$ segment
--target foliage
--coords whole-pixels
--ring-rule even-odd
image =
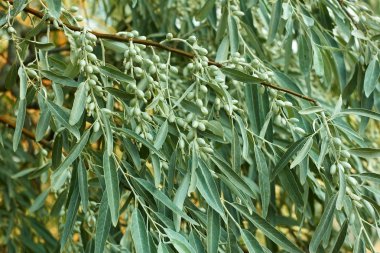
[[[380,185],[378,137],[380,114],[379,91],[379,48],[380,20],[377,2],[337,0],[305,1],[276,0],[202,1],[91,0],[81,7],[83,18],[69,1],[6,0],[1,2],[0,33],[2,40],[0,47],[7,59],[1,71],[0,183],[0,251],[18,252],[22,249],[32,252],[309,252],[374,252],[379,237]],[[16,100],[14,121],[11,117],[12,103]]]

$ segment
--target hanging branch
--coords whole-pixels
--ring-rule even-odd
[[[87,31],[93,34],[99,38],[111,40],[121,42],[128,42],[132,41],[134,43],[159,48],[182,56],[188,58],[192,59],[196,56],[191,53],[175,48],[167,46],[151,40],[145,40],[133,38],[127,38],[120,36],[112,34],[102,33],[94,31]],[[273,84],[263,82],[262,85],[273,89],[281,91],[300,98],[308,101],[317,105],[317,101],[314,99],[305,95],[298,93],[288,89],[279,87]],[[24,7],[23,11],[31,14],[41,19],[45,16],[43,13],[39,11],[29,7]],[[59,24],[60,28],[64,26],[74,31],[83,31],[83,28],[71,25],[66,23]],[[212,65],[222,68],[223,66],[222,64],[212,60],[209,60],[207,64]],[[4,0],[13,5],[13,0]],[[48,20],[52,22],[55,20],[51,16]]]

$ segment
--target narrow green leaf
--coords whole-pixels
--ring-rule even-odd
[[[86,83],[84,82],[82,82],[79,86],[75,93],[75,96],[72,108],[69,119],[69,124],[71,125],[75,125],[80,119],[85,109],[87,96]]]
[[[371,118],[375,120],[380,121],[380,114],[366,109],[356,108],[354,109],[349,109],[343,110],[339,113],[335,115],[337,117],[347,115],[356,115]]]
[[[350,176],[357,177],[361,178],[361,179],[373,182],[380,185],[380,174],[368,172],[367,173],[355,174],[350,175]]]
[[[348,220],[345,220],[345,221],[341,227],[340,231],[335,241],[334,246],[331,251],[331,253],[339,253],[342,246],[345,240],[347,234],[348,224]]]
[[[100,68],[100,72],[104,75],[113,79],[115,79],[122,82],[131,83],[135,83],[135,80],[131,77],[125,74],[119,70],[115,67],[111,65],[106,65],[108,66],[101,66]]]
[[[264,253],[263,249],[254,236],[250,231],[243,229],[241,229],[241,235],[244,242],[249,252],[250,253]]]
[[[380,157],[380,149],[376,148],[353,148],[355,149],[350,149],[348,150],[350,154],[358,156],[364,158],[371,159]]]
[[[86,213],[88,208],[89,195],[88,190],[87,170],[86,169],[83,161],[80,158],[78,165],[77,172],[78,170],[78,183],[81,200],[82,205],[84,213]]]
[[[237,25],[235,20],[233,16],[232,15],[228,17],[228,32],[229,36],[230,48],[232,54],[239,51],[239,34]]]
[[[280,159],[273,171],[272,173],[271,180],[273,181],[278,174],[288,163],[295,153],[299,151],[303,146],[307,139],[306,137],[303,137],[292,144],[286,151]]]
[[[64,225],[64,227],[60,243],[61,247],[61,251],[62,251],[68,239],[71,234],[74,227],[74,224],[76,219],[77,213],[79,206],[80,201],[79,196],[79,191],[77,187],[75,187],[70,199],[66,214],[66,219]]]
[[[178,252],[185,253],[196,253],[193,247],[192,246],[184,236],[170,229],[166,228],[165,227],[165,232],[170,239],[170,240],[174,247]]]
[[[216,211],[209,207],[207,213],[207,252],[210,253],[217,253],[218,251],[219,241],[221,230],[221,222],[219,214]]]
[[[43,206],[46,199],[50,191],[50,188],[49,188],[45,190],[34,200],[34,201],[32,205],[30,206],[29,211],[33,213],[34,212],[38,210]]]
[[[301,163],[303,159],[307,156],[313,144],[313,139],[312,137],[308,137],[307,140],[300,151],[299,152],[293,161],[290,166],[290,168],[294,168],[296,166],[300,163]]]
[[[316,253],[319,246],[321,242],[325,232],[326,232],[328,227],[331,223],[333,220],[334,213],[336,205],[337,197],[336,193],[333,197],[331,197],[327,204],[325,209],[314,233],[310,242],[309,249],[311,253]]]
[[[101,112],[101,118],[104,128],[104,133],[106,137],[106,149],[108,156],[111,156],[113,153],[113,136],[111,128],[111,125],[108,116],[102,110]]]
[[[19,67],[18,71],[18,75],[20,80],[19,92],[19,96],[20,100],[24,100],[26,98],[27,88],[27,76],[23,67]]]
[[[272,9],[272,13],[271,18],[269,26],[268,39],[268,43],[272,43],[276,35],[281,17],[282,4],[282,0],[277,0],[275,4],[273,4]]]
[[[119,181],[117,171],[113,157],[108,155],[106,151],[105,151],[103,155],[103,164],[104,176],[106,188],[108,203],[110,210],[112,222],[114,226],[116,226],[118,222],[119,214],[119,203],[120,199],[119,186]]]
[[[301,109],[303,110],[298,111],[299,114],[304,115],[312,114],[324,111],[324,109],[322,107],[318,106],[313,106],[305,109]]]
[[[196,15],[197,20],[201,21],[202,20],[206,18],[208,18],[207,17],[214,6],[215,4],[215,0],[208,0],[210,1],[206,1],[202,8],[200,10]]]
[[[49,12],[55,19],[59,19],[60,18],[61,10],[61,0],[46,0],[48,7]]]
[[[56,104],[50,101],[47,101],[47,104],[49,109],[54,116],[58,121],[60,123],[70,131],[77,139],[78,141],[80,138],[80,134],[78,129],[73,126],[69,124],[69,116],[61,107]]]
[[[66,158],[59,166],[54,172],[52,176],[52,180],[55,181],[60,177],[81,153],[84,148],[87,144],[90,133],[90,130],[87,130],[83,135],[81,139],[70,151],[67,157]],[[53,189],[58,190],[55,185],[53,185]]]
[[[346,193],[346,184],[345,175],[343,170],[339,168],[339,188],[337,200],[336,204],[336,208],[339,212],[343,207],[344,201],[344,197]]]
[[[236,204],[230,204],[235,207],[235,209],[243,215],[250,221],[267,237],[285,250],[289,252],[296,253],[300,253],[304,252],[300,250],[297,246],[287,239],[285,235],[284,235],[275,228],[264,219],[261,217],[255,212],[249,212],[247,208],[243,206]]]
[[[96,223],[95,246],[94,252],[97,253],[103,253],[104,251],[105,244],[111,227],[111,219],[108,204],[107,194],[105,192],[102,197],[101,202],[99,208],[98,215]]]
[[[305,76],[309,74],[312,64],[312,49],[310,43],[310,41],[307,36],[299,35],[298,44],[298,54],[300,69],[301,71]]]
[[[366,70],[364,80],[364,90],[366,97],[369,97],[376,87],[380,73],[380,68],[378,60],[374,57],[369,64]]]
[[[177,190],[173,200],[173,203],[181,210],[183,210],[183,205],[185,200],[187,196],[187,194],[190,184],[190,175],[188,172],[183,179],[181,183]],[[181,216],[174,214],[173,218],[174,226],[176,230],[177,231],[181,230],[180,229]]]
[[[44,136],[49,126],[51,115],[51,111],[46,108],[42,109],[41,109],[40,113],[40,117],[36,128],[36,141],[39,142]]]
[[[234,128],[233,127],[233,132],[231,150],[232,163],[232,167],[236,172],[240,172],[241,158],[241,152],[239,136],[236,129]]]
[[[166,120],[161,126],[159,129],[158,134],[157,132],[156,138],[154,143],[154,147],[158,149],[156,150],[160,150],[166,139],[168,132],[168,121]]]
[[[270,182],[269,169],[266,162],[265,157],[261,150],[255,144],[254,149],[254,151],[255,155],[257,168],[259,176],[260,195],[262,204],[262,216],[265,218],[267,215],[268,210],[270,202],[271,191]]]
[[[247,74],[235,69],[225,67],[220,70],[227,76],[233,79],[234,80],[242,82],[251,84],[255,84],[263,82],[263,80],[261,79]]]
[[[132,238],[134,243],[135,249],[137,253],[147,253],[151,252],[150,250],[147,231],[148,231],[143,218],[140,212],[137,208],[135,208],[132,214],[132,226],[131,230]]]
[[[58,84],[61,84],[65,86],[74,87],[78,87],[80,83],[68,77],[64,76],[62,76],[53,72],[46,70],[42,70],[41,73],[44,77]]]
[[[22,100],[19,100],[18,108],[18,112],[17,116],[16,123],[15,131],[13,137],[13,151],[16,151],[20,141],[22,133],[24,123],[26,115],[26,100],[24,99],[20,99]]]

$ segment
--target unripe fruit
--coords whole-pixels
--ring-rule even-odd
[[[153,55],[152,60],[155,64],[156,63],[160,62],[160,57],[157,55]]]
[[[296,132],[299,134],[305,134],[306,133],[305,130],[299,127],[295,127],[294,130]]]
[[[332,175],[336,174],[337,168],[336,164],[333,164],[330,168],[330,172]]]
[[[357,180],[356,179],[352,177],[349,177],[347,178],[350,184],[354,186],[357,186],[358,184]]]
[[[199,121],[198,128],[200,131],[205,131],[206,129],[206,127],[204,123],[200,122]]]
[[[207,115],[208,113],[208,109],[206,107],[202,107],[201,110],[201,111],[203,115]]]
[[[332,139],[334,140],[333,141],[336,145],[341,146],[342,146],[342,142],[340,138],[336,137]]]
[[[92,66],[91,65],[87,65],[85,68],[86,73],[90,74],[94,72],[92,71],[94,71]]]
[[[16,33],[16,30],[12,27],[8,27],[7,31],[9,32],[7,33],[14,34]]]
[[[70,7],[69,11],[74,13],[78,11],[80,9],[76,6],[71,6],[71,9]]]
[[[137,117],[141,115],[141,111],[139,107],[136,107],[134,110],[134,115],[137,116]]]
[[[207,87],[205,85],[201,85],[200,87],[200,91],[203,93],[207,93],[208,91]]]
[[[196,103],[198,107],[202,107],[203,105],[203,101],[201,99],[197,99],[196,102]]]
[[[26,69],[26,71],[30,77],[37,77],[38,76],[37,72],[31,69]]]
[[[97,59],[96,55],[92,53],[89,53],[88,56],[87,56],[90,61],[96,61]]]
[[[195,43],[197,39],[194,35],[190,36],[188,39],[189,43]]]
[[[79,61],[80,68],[81,66],[82,68],[86,66],[86,61],[82,59],[82,60]]]
[[[350,163],[343,161],[339,162],[342,164],[345,169],[350,170],[351,168],[351,167]]]
[[[89,80],[88,81],[89,85],[94,86],[96,85],[96,81],[91,79]]]
[[[206,144],[205,140],[202,138],[197,138],[197,141],[200,146],[205,146]]]
[[[180,149],[184,149],[185,145],[185,142],[182,138],[180,139],[178,144],[179,144]]]
[[[195,120],[192,122],[192,127],[195,128],[197,128],[199,126],[199,122]]]
[[[85,48],[86,51],[91,53],[93,51],[93,47],[89,45],[86,45]]]
[[[346,150],[342,150],[340,154],[341,154],[342,157],[346,158],[350,158],[351,157],[350,153]]]
[[[94,132],[98,132],[100,128],[100,124],[97,120],[94,124],[93,128]]]
[[[297,123],[299,123],[299,119],[295,118],[290,118],[289,121],[290,122],[294,124]]]
[[[285,102],[281,100],[276,100],[276,104],[281,107],[285,107]]]
[[[171,40],[173,39],[173,34],[171,33],[167,33],[166,35],[166,39],[170,41]]]

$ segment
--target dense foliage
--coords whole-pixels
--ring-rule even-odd
[[[75,1],[2,0],[0,4],[0,68],[0,252],[19,252],[199,252],[374,252],[380,236],[380,194],[379,137],[380,103],[379,74],[380,7],[377,1],[319,0],[302,1],[288,0],[212,0],[206,1],[124,0],[80,1],[80,8],[73,5]]]

